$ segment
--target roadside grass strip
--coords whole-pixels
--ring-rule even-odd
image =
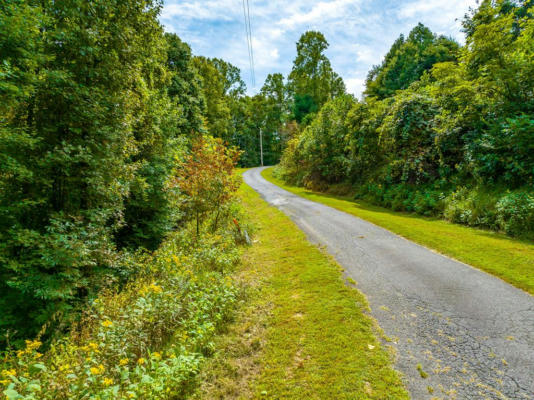
[[[305,188],[289,185],[274,176],[272,167],[262,171],[262,176],[270,182],[288,191],[313,201],[318,202],[358,217],[380,226],[414,242],[494,275],[515,286],[529,293],[534,295],[534,243],[509,237],[495,232],[458,225],[440,219],[424,217],[409,213],[397,212],[354,199],[349,196],[340,196],[311,191]]]
[[[302,231],[284,214],[261,199],[259,195],[246,185],[241,185],[240,194],[244,207],[249,211],[251,221],[255,227],[254,243],[245,253],[238,279],[248,287],[235,320],[216,344],[217,352],[204,368],[201,388],[196,398],[212,399],[409,399],[408,395],[397,372],[392,367],[393,350],[388,346],[383,346],[377,338],[380,332],[374,321],[367,315],[368,307],[365,297],[344,280],[341,268],[331,257],[309,242]]]

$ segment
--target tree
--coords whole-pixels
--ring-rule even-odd
[[[263,127],[264,146],[268,151],[265,161],[266,165],[271,165],[275,164],[279,161],[282,151],[288,139],[284,135],[283,125],[289,120],[289,113],[287,97],[287,92],[282,74],[278,73],[268,75],[260,92],[265,113],[265,119]]]
[[[341,78],[333,71],[329,60],[324,53],[329,45],[322,33],[314,31],[308,31],[302,35],[297,44],[297,55],[294,61],[292,70],[288,79],[288,87],[294,99],[295,104],[294,111],[295,117],[299,122],[303,119],[305,115],[317,111],[330,99],[336,97],[345,93],[345,87]]]
[[[402,35],[395,41],[381,65],[373,67],[367,78],[365,95],[382,99],[392,95],[398,90],[406,89],[412,83],[420,79],[424,72],[430,70],[435,63],[456,60],[459,47],[455,41],[442,36],[436,36],[424,25],[418,24],[410,33],[407,39]]]
[[[241,73],[240,69],[229,63],[221,59],[217,58],[210,59],[210,61],[217,69],[223,78],[224,95],[232,97],[233,99],[244,96],[246,90],[246,86],[244,82],[241,77]]]
[[[225,147],[221,139],[215,139],[207,137],[199,137],[194,141],[191,152],[185,159],[182,167],[175,176],[174,185],[178,186],[185,197],[183,202],[187,217],[195,222],[197,237],[201,232],[201,227],[208,218],[212,216],[212,229],[216,231],[221,213],[239,187],[241,179],[232,172],[240,155],[238,149]]]
[[[174,102],[174,106],[178,108],[180,118],[180,122],[178,128],[181,132],[191,136],[203,130],[203,116],[206,111],[206,100],[202,88],[202,81],[194,64],[193,58],[190,47],[186,43],[182,42],[176,34],[170,33],[165,33],[165,37],[168,46],[167,51],[167,67],[171,75],[171,80],[167,90],[168,94]]]
[[[467,78],[472,82],[483,101],[484,107],[479,111],[485,123],[467,145],[467,155],[473,162],[473,174],[481,182],[502,183],[517,188],[534,179],[534,162],[533,157],[534,139],[534,97],[531,90],[534,85],[534,65],[532,61],[534,54],[534,5],[529,1],[513,2],[502,0],[496,2],[484,1],[475,14],[463,23],[468,34],[467,46],[462,58]]]
[[[385,178],[389,183],[399,183],[420,184],[432,181],[439,177],[438,171],[439,165],[438,151],[434,145],[435,133],[433,123],[437,110],[434,106],[431,98],[422,94],[405,92],[397,95],[391,105],[390,111],[380,127],[379,146],[379,151],[386,155],[387,171]]]
[[[205,115],[208,132],[215,137],[221,138],[231,144],[235,133],[235,116],[238,112],[239,108],[239,101],[244,95],[245,89],[245,85],[240,76],[240,70],[236,67],[220,59],[210,59],[202,57],[195,57],[194,62],[197,69],[202,79],[202,88],[204,97],[206,100],[206,108]]]
[[[127,2],[113,0],[90,2],[2,2],[0,18],[9,25],[0,24],[3,74],[7,71],[7,80],[1,83],[2,96],[7,96],[7,113],[2,112],[0,131],[0,153],[9,162],[1,166],[0,181],[0,323],[2,330],[16,326],[20,336],[29,336],[53,315],[64,312],[107,281],[101,277],[116,266],[118,254],[114,242],[114,234],[123,222],[124,202],[137,165],[130,160],[137,151],[135,136],[138,110],[145,108],[143,88],[149,78],[144,70],[151,61],[158,63],[162,30],[157,18],[161,5],[158,1],[132,0]],[[149,71],[161,73],[152,66]]]
[[[303,161],[308,167],[308,176],[304,179],[311,185],[319,183],[340,183],[347,175],[350,167],[349,132],[346,122],[348,114],[355,102],[352,95],[344,95],[331,100],[325,104],[311,124],[304,130],[299,144],[304,155]]]
[[[205,57],[194,57],[194,64],[201,77],[202,83],[202,89],[203,95],[206,100],[206,104],[205,119],[207,131],[213,136],[225,139],[229,139],[231,135],[231,114],[225,93],[225,78],[211,61]]]

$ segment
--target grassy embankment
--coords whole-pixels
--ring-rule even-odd
[[[349,196],[340,196],[316,192],[300,187],[292,186],[273,176],[273,168],[269,168],[261,172],[265,179],[291,192],[311,200],[321,203],[364,219],[422,245],[492,274],[529,293],[534,295],[534,244],[530,242],[514,239],[499,233],[459,225],[435,218],[428,218],[413,214],[397,212],[356,200]]]
[[[234,322],[216,344],[218,351],[203,369],[202,386],[197,398],[212,399],[408,399],[407,394],[398,375],[391,367],[391,356],[376,338],[377,331],[373,322],[366,314],[368,308],[365,298],[343,281],[341,269],[330,257],[308,242],[305,236],[288,217],[262,200],[250,187],[242,185],[240,196],[256,228],[254,244],[246,251],[239,275],[241,279],[249,288]]]

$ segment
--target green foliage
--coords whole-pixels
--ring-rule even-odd
[[[183,231],[172,235],[153,256],[138,259],[140,275],[119,292],[111,291],[103,293],[93,302],[72,334],[53,343],[44,355],[38,352],[42,344],[38,341],[27,341],[26,348],[6,354],[0,363],[0,399],[64,399],[81,398],[88,395],[101,399],[172,399],[183,396],[195,389],[195,378],[205,357],[213,352],[213,339],[224,322],[230,318],[233,306],[237,299],[238,290],[229,274],[240,258],[230,229],[225,229],[215,235],[205,235],[202,241],[192,241],[190,231]]]
[[[228,86],[225,77],[219,70],[212,60],[202,57],[194,57],[194,64],[201,78],[203,96],[206,101],[205,121],[207,130],[212,135],[226,140],[230,138],[232,133],[230,105],[228,103],[225,90]]]
[[[178,187],[183,194],[182,207],[188,218],[196,222],[196,235],[199,236],[204,221],[213,217],[212,230],[216,230],[220,219],[228,213],[228,207],[240,184],[239,178],[232,173],[239,157],[239,150],[225,147],[220,139],[206,138],[199,137],[193,144],[191,152],[186,158],[175,174],[172,186]]]
[[[171,74],[171,81],[167,89],[168,95],[174,102],[174,107],[178,108],[180,118],[179,127],[180,131],[192,136],[203,129],[203,116],[205,112],[206,102],[202,90],[202,81],[195,67],[190,47],[186,43],[182,42],[176,34],[169,33],[165,33],[165,37],[168,46],[167,51],[167,67]]]
[[[2,50],[2,119],[0,125],[0,150],[2,161],[0,204],[0,290],[11,301],[2,301],[0,324],[3,330],[15,326],[21,336],[29,335],[52,316],[67,311],[78,298],[86,296],[99,286],[99,274],[114,267],[119,260],[112,235],[124,221],[122,210],[138,165],[133,159],[138,151],[136,134],[148,120],[147,108],[155,95],[150,91],[165,72],[158,64],[164,51],[161,45],[162,30],[156,18],[160,8],[159,2],[139,0],[126,2],[111,1],[59,3],[55,2],[30,3],[15,1],[1,7],[0,13],[8,25],[2,24]],[[12,37],[8,32],[19,32]]]
[[[124,214],[124,222],[115,237],[119,245],[131,248],[141,247],[152,250],[156,249],[168,231],[175,227],[180,214],[173,201],[178,194],[167,184],[177,160],[184,154],[186,130],[195,128],[195,120],[184,122],[184,115],[178,113],[191,106],[186,92],[175,100],[184,101],[177,106],[167,93],[177,86],[177,78],[183,71],[165,71],[165,64],[168,59],[167,44],[161,34],[152,46],[160,46],[157,50],[153,48],[154,53],[144,69],[145,76],[144,84],[136,89],[143,98],[136,110],[136,121],[133,128],[137,151],[128,160],[136,166],[135,175],[130,183],[130,193],[125,203]],[[199,119],[198,111],[193,107],[185,117]],[[169,46],[169,52],[174,49]]]
[[[451,221],[479,227],[501,230],[512,236],[519,236],[526,233],[532,235],[532,226],[534,226],[534,195],[530,189],[519,189],[512,191],[495,188],[491,189],[483,188],[475,188],[470,190],[465,187],[461,187],[446,198],[445,203],[444,216]]]
[[[202,79],[202,97],[206,99],[205,121],[207,130],[213,135],[244,151],[239,165],[248,167],[260,165],[261,160],[260,147],[260,130],[262,135],[263,161],[266,166],[278,163],[284,149],[294,133],[310,123],[323,104],[345,93],[345,87],[341,78],[333,71],[329,59],[323,54],[329,44],[320,32],[306,32],[297,44],[297,54],[292,71],[286,83],[282,74],[278,73],[268,75],[259,93],[249,97],[245,93],[245,85],[241,79],[239,69],[223,60],[195,57],[194,64]]]
[[[379,151],[386,155],[385,171],[384,178],[386,182],[397,182],[417,184],[435,180],[438,176],[439,163],[437,150],[434,145],[435,133],[433,129],[433,119],[437,112],[430,97],[420,94],[407,92],[396,96],[378,131],[379,135]]]
[[[402,35],[396,40],[380,66],[375,66],[368,74],[365,94],[372,97],[383,98],[391,96],[398,90],[406,89],[414,82],[421,78],[424,72],[430,70],[435,63],[455,60],[459,45],[454,41],[442,36],[437,36],[422,24],[418,24],[410,33],[407,39]]]
[[[321,108],[329,99],[336,97],[345,93],[345,86],[342,80],[333,70],[329,60],[323,52],[330,46],[322,33],[315,31],[308,31],[302,35],[297,44],[297,55],[294,61],[293,68],[288,78],[288,88],[294,100],[293,112],[296,120],[300,123],[306,115],[314,112]]]
[[[349,138],[349,131],[345,122],[348,114],[355,101],[351,95],[343,95],[325,104],[315,119],[303,132],[298,144],[300,153],[304,156],[298,162],[306,171],[306,175],[300,177],[302,183],[317,184],[321,182],[328,183],[335,183],[341,181],[346,175],[350,167],[349,150],[348,146]],[[283,158],[282,165],[287,162],[291,155],[291,150],[287,150],[288,156]]]
[[[264,122],[262,131],[264,140],[264,163],[267,165],[273,165],[279,162],[280,157],[288,139],[284,128],[289,119],[288,95],[283,75],[278,73],[268,75],[262,88],[260,93],[262,102],[262,108],[265,114]]]
[[[311,95],[307,94],[301,95],[297,94],[294,96],[293,103],[292,112],[295,119],[298,123],[303,122],[304,118],[310,114],[314,116],[318,109],[318,104],[316,103]]]
[[[264,165],[272,165],[278,162],[288,139],[286,126],[289,122],[289,110],[287,89],[282,74],[269,74],[259,94],[252,97],[244,96],[233,102],[233,119],[234,133],[230,143],[244,151],[239,164],[247,167],[260,165],[260,129],[262,134],[263,154]]]
[[[484,1],[476,12],[463,22],[468,37],[466,46],[461,48],[453,41],[433,34],[422,25],[418,25],[405,40],[402,36],[396,41],[382,63],[370,72],[364,101],[353,105],[348,112],[340,103],[328,102],[317,114],[307,129],[290,141],[283,157],[281,174],[287,181],[313,187],[344,181],[355,185],[357,196],[397,210],[413,211],[427,215],[439,215],[456,222],[502,230],[509,234],[531,236],[534,232],[531,216],[530,200],[534,192],[534,99],[532,91],[534,84],[534,22],[532,5],[528,2]],[[505,203],[513,212],[505,212]],[[342,116],[343,121],[337,122],[337,116]],[[328,112],[328,123],[323,122]]]
[[[68,330],[82,308],[103,289],[127,283],[133,273],[129,268],[133,254],[146,250],[155,251],[171,231],[181,229],[188,220],[186,203],[192,202],[174,183],[176,170],[186,157],[195,135],[209,133],[232,140],[236,130],[235,119],[244,90],[238,69],[223,61],[194,58],[188,45],[172,34],[165,34],[157,19],[162,5],[159,0],[41,2],[10,0],[0,4],[0,309],[1,348],[5,346],[7,337],[14,346],[40,332],[45,341]],[[227,199],[214,194],[210,199],[216,201],[212,206],[226,214],[213,222],[214,230],[232,210]],[[232,189],[230,185],[220,192],[226,195]]]

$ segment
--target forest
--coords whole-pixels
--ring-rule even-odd
[[[268,129],[279,123],[275,76],[257,97],[247,98],[239,70],[228,62],[193,55],[189,46],[173,33],[165,33],[158,19],[163,3],[157,0],[101,1],[33,1],[9,0],[0,2],[0,353],[0,398],[21,399],[93,398],[106,399],[129,398],[158,399],[190,391],[201,361],[212,351],[212,340],[236,303],[238,289],[230,274],[239,259],[238,246],[246,240],[244,215],[234,196],[240,181],[233,171],[238,163],[259,164],[259,152],[242,154],[252,140],[257,145],[258,103],[269,118]],[[266,130],[266,162],[273,163],[279,144]]]
[[[342,191],[374,204],[498,231],[523,238],[534,238],[534,6],[531,0],[484,0],[478,9],[463,19],[466,45],[435,34],[421,23],[395,41],[381,64],[370,70],[362,100],[350,95],[325,54],[329,44],[322,32],[306,31],[296,45],[296,55],[290,75],[270,73],[257,95],[249,95],[239,69],[222,59],[197,56],[176,34],[165,32],[158,19],[163,3],[159,0],[34,1],[8,0],[0,2],[0,355],[0,399],[126,398],[157,399],[182,397],[192,392],[203,360],[213,353],[213,339],[229,319],[241,291],[231,272],[240,259],[241,246],[249,241],[246,212],[235,198],[240,182],[233,169],[260,165],[260,130],[264,165],[277,165],[276,174],[285,181],[319,191]]]

